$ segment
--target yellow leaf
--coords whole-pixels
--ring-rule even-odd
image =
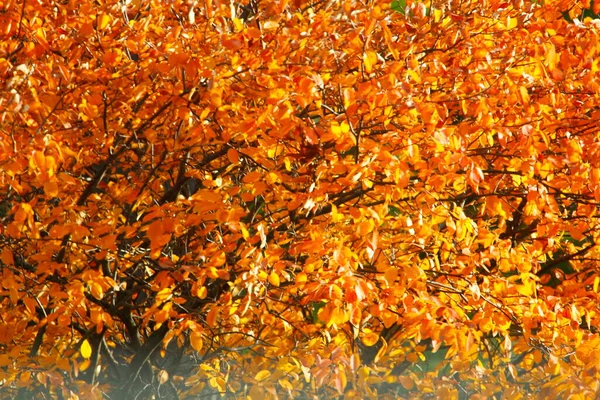
[[[293,385],[287,380],[283,379],[280,379],[278,382],[281,387],[286,390],[291,390],[293,389]]]
[[[99,19],[98,22],[98,28],[99,30],[103,30],[107,27],[110,22],[110,16],[107,14],[102,14]]]
[[[233,23],[235,28],[235,32],[239,32],[243,30],[244,28],[244,24],[242,20],[234,17],[232,20]]]
[[[531,281],[527,281],[522,284],[523,285],[518,285],[516,286],[518,293],[526,297],[529,297],[534,296],[535,292],[535,282]]]
[[[279,287],[280,283],[280,279],[278,275],[274,270],[269,276],[268,279],[269,283],[274,286]]]
[[[257,278],[262,281],[264,281],[268,279],[267,273],[263,270],[260,270],[257,275]]]
[[[81,345],[80,350],[81,356],[87,359],[88,359],[91,357],[92,353],[92,349],[88,341],[86,340],[84,340]]]
[[[240,224],[240,228],[242,232],[242,237],[243,235],[244,240],[248,240],[250,236],[250,235],[248,231],[244,226]]]
[[[344,215],[339,213],[336,205],[334,204],[332,204],[331,213],[331,219],[334,223],[342,221],[344,219]]]
[[[493,330],[495,325],[494,324],[490,317],[483,317],[479,322],[479,327],[481,331],[486,333],[489,332]]]
[[[520,86],[519,88],[519,92],[523,105],[525,105],[529,104],[530,99],[528,91],[524,86]]]
[[[362,341],[364,345],[369,347],[374,345],[378,342],[379,338],[378,334],[374,332],[368,332],[363,336]]]
[[[157,303],[162,303],[169,300],[171,297],[172,293],[170,288],[166,288],[161,290],[157,293],[156,298]]]
[[[101,285],[97,282],[91,281],[93,282],[89,282],[90,291],[93,297],[97,299],[102,299],[104,295],[104,291]]]
[[[331,127],[331,131],[332,133],[336,138],[340,136],[341,134],[341,128],[339,124],[335,121],[333,121]]]
[[[255,379],[260,382],[268,378],[271,374],[271,372],[267,370],[262,370],[255,375]]]
[[[377,53],[373,51],[366,51],[363,57],[363,61],[366,73],[371,73],[373,69],[373,67],[377,62]]]
[[[508,16],[507,18],[506,25],[507,29],[512,29],[518,26],[518,22],[517,18],[512,17]]]
[[[295,278],[296,284],[300,285],[306,283],[307,281],[307,274],[303,272],[301,272],[296,275],[296,280]]]
[[[217,268],[211,266],[207,269],[206,274],[207,276],[212,279],[217,279],[218,277],[218,272]]]
[[[340,129],[343,134],[349,133],[350,129],[348,122],[344,121],[340,124]]]
[[[45,166],[45,157],[43,153],[38,151],[33,151],[33,156],[29,158],[29,165],[33,170],[39,169],[43,170]]]
[[[206,298],[207,294],[207,288],[204,286],[202,286],[198,288],[197,293],[197,297],[201,299],[202,299]]]
[[[327,320],[327,325],[328,327],[332,325],[340,326],[344,324],[348,319],[346,313],[341,308],[337,307],[333,307],[331,310],[330,317],[329,315],[329,320]]]

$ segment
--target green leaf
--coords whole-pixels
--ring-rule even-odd
[[[391,9],[404,15],[405,15],[406,11],[406,0],[393,0],[391,4]]]
[[[321,308],[323,308],[326,304],[326,302],[322,301],[318,301],[320,302],[314,302],[311,304],[312,308],[311,316],[312,320],[312,323],[316,323],[323,322],[318,319],[318,314]]]
[[[400,216],[401,213],[400,209],[394,206],[388,206],[388,214],[394,217],[396,217]]]

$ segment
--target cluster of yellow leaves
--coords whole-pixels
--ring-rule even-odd
[[[22,397],[102,398],[104,392],[115,398],[193,396],[219,393],[254,398],[333,396],[392,398],[429,394],[441,397],[597,396],[600,391],[598,290],[600,282],[597,215],[600,199],[599,77],[600,28],[595,20],[580,18],[584,9],[598,5],[573,1],[429,1],[383,2],[286,0],[240,3],[172,0],[21,2],[8,0],[0,8],[0,384]]]

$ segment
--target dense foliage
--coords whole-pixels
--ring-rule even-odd
[[[566,397],[595,398],[600,391],[599,283],[600,138],[599,133],[600,38],[595,1],[416,1],[254,0],[244,4],[215,0],[6,0],[0,10],[0,392],[19,398],[195,398],[217,394],[255,398],[401,397],[480,398]]]

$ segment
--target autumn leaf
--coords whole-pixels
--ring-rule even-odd
[[[84,340],[81,344],[80,350],[80,354],[86,359],[88,359],[91,357],[92,353],[92,349],[88,341],[86,340]]]
[[[258,381],[263,381],[268,378],[271,374],[271,372],[267,370],[262,370],[256,374],[254,378]]]
[[[597,103],[600,39],[596,23],[598,1],[494,2],[391,1],[372,4],[358,1],[311,3],[302,0],[270,2],[173,1],[81,2],[8,2],[0,14],[1,139],[0,144],[0,333],[3,391],[9,398],[88,397],[147,398],[149,393],[174,397],[312,397],[388,398],[598,397],[598,267],[600,176]]]
[[[373,332],[369,332],[362,338],[363,344],[370,347],[374,345],[378,342],[379,338],[379,336],[378,334]]]
[[[200,332],[195,331],[190,334],[190,343],[192,347],[196,352],[200,352],[202,350],[203,344],[202,336]]]

